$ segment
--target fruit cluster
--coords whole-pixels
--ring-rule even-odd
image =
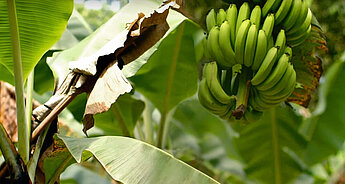
[[[254,121],[259,119],[263,111],[279,105],[283,102],[293,93],[296,83],[296,73],[290,61],[292,57],[292,48],[301,44],[307,39],[311,30],[311,26],[312,14],[306,2],[301,0],[269,0],[263,1],[243,2],[239,9],[235,4],[231,4],[227,10],[220,9],[216,12],[213,8],[206,16],[206,24],[208,32],[208,36],[204,40],[205,56],[214,62],[204,64],[203,78],[200,84],[198,96],[201,104],[211,112],[227,120],[244,118],[248,121]],[[254,6],[251,10],[250,6]]]

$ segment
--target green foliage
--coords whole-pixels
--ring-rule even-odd
[[[100,114],[95,116],[95,126],[103,130],[105,135],[121,135],[129,137],[134,137],[134,129],[144,109],[145,105],[141,100],[134,99],[131,95],[126,94],[120,97],[111,107],[107,112]]]
[[[329,155],[334,154],[338,151],[342,149],[345,138],[344,132],[345,126],[345,117],[343,112],[345,112],[345,106],[343,98],[344,98],[345,88],[343,80],[345,76],[345,62],[337,62],[329,68],[321,85],[319,91],[319,103],[314,113],[313,117],[309,119],[306,123],[307,129],[307,135],[310,140],[305,156],[306,162],[311,165],[322,161],[328,157]]]
[[[302,117],[295,114],[295,112],[286,107],[285,108],[279,107],[278,108],[272,109],[264,113],[263,117],[258,122],[244,126],[239,131],[240,135],[237,141],[236,141],[241,154],[245,160],[246,166],[245,170],[248,177],[256,179],[264,183],[284,183],[295,179],[302,170],[291,155],[295,155],[300,156],[304,147],[306,146],[306,142],[302,136],[298,132],[298,128],[302,122]]]
[[[169,35],[163,40],[158,49],[150,58],[146,64],[132,77],[130,79],[134,84],[134,88],[140,92],[146,97],[151,100],[154,105],[158,108],[161,113],[167,113],[181,101],[191,96],[196,92],[198,75],[197,72],[197,65],[194,50],[194,42],[193,38],[194,32],[199,28],[189,21],[184,21]]]
[[[217,182],[199,171],[176,159],[169,154],[146,143],[133,139],[123,137],[109,136],[94,138],[73,138],[62,136],[57,137],[62,140],[72,155],[78,162],[82,161],[82,156],[90,152],[104,167],[109,174],[115,179],[124,183],[129,183],[134,184],[138,183],[142,184],[147,183],[185,183],[216,184]]]
[[[59,1],[51,0],[43,2],[39,0],[29,1],[21,0],[17,0],[16,3],[18,26],[19,30],[20,54],[22,62],[24,81],[46,51],[59,39],[67,25],[67,22],[72,12],[73,5],[73,1],[69,0],[65,0]],[[1,28],[0,37],[1,41],[0,48],[0,65],[2,65],[0,72],[0,79],[8,82],[13,83],[13,61],[11,37],[9,27],[7,4],[7,1],[0,1],[0,30]],[[10,77],[7,75],[11,73]]]

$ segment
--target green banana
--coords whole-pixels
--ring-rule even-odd
[[[249,19],[248,19],[244,21],[243,21],[239,29],[239,31],[236,37],[235,46],[235,48],[236,60],[238,64],[244,64],[244,57],[245,45],[247,34],[251,24]]]
[[[277,11],[275,15],[275,21],[278,26],[284,19],[285,19],[289,12],[292,4],[293,0],[283,0],[283,3],[282,1],[281,5]]]
[[[308,5],[306,1],[303,1],[302,3],[300,12],[295,23],[292,28],[288,31],[287,30],[287,34],[292,34],[289,32],[293,32],[292,33],[296,30],[298,30],[299,26],[300,28],[301,26],[308,17],[308,14],[309,10]]]
[[[236,35],[237,35],[242,24],[242,22],[246,20],[247,19],[249,19],[250,12],[250,8],[248,2],[244,2],[240,8],[238,14],[236,25]]]
[[[292,48],[288,46],[286,46],[284,53],[288,54],[291,58],[292,56]]]
[[[284,84],[284,88],[280,91],[272,95],[265,95],[265,93],[262,93],[261,97],[265,102],[265,100],[274,103],[280,103],[286,100],[291,94],[294,91],[296,83],[296,74],[293,70],[292,73],[290,76],[288,82]]]
[[[282,1],[283,0],[275,0],[274,4],[272,6],[271,10],[272,12],[276,12],[281,5]]]
[[[262,29],[265,31],[267,38],[270,38],[272,34],[274,26],[274,14],[269,14],[266,18],[263,24]]]
[[[295,39],[290,39],[288,40],[288,44],[293,47],[299,46],[301,44],[309,37],[311,30],[312,26],[310,25],[307,31],[299,37]]]
[[[282,56],[285,50],[286,44],[286,38],[285,31],[282,29],[278,34],[275,45],[275,47],[279,47],[278,54],[278,56],[276,57],[280,58],[281,54]]]
[[[221,67],[226,68],[230,68],[232,65],[230,63],[226,62],[225,58],[223,55],[222,51],[220,50],[219,43],[219,32],[220,32],[218,27],[216,26],[212,28],[209,34],[208,41],[208,46],[210,47],[211,53],[211,54],[216,60],[219,64]]]
[[[250,21],[257,26],[258,30],[260,28],[261,20],[261,10],[260,6],[256,5],[254,9],[252,11],[250,17]]]
[[[277,65],[276,66],[270,74],[269,77],[256,87],[258,90],[262,90],[264,91],[269,89],[276,85],[278,82],[283,76],[289,64],[290,59],[291,57],[287,54],[283,54],[278,61]]]
[[[268,16],[267,15],[271,10],[276,0],[267,0],[262,9],[262,16],[264,17]]]
[[[312,13],[310,9],[308,9],[308,13],[307,16],[302,24],[303,25],[297,26],[293,28],[287,33],[287,37],[291,39],[292,38],[297,37],[302,34],[306,32],[311,24],[312,18]]]
[[[272,48],[274,45],[274,40],[272,35],[270,38],[269,36],[267,48]]]
[[[267,37],[265,32],[263,31],[265,30],[259,30],[256,46],[256,49],[253,63],[252,68],[253,71],[257,71],[259,68],[262,62],[266,55],[267,49]]]
[[[202,79],[200,83],[198,94],[199,101],[205,108],[214,113],[219,115],[220,114],[226,114],[228,110],[228,106],[220,103],[214,98],[209,90],[205,79]]]
[[[283,22],[283,28],[287,31],[289,31],[294,25],[295,24],[298,17],[300,13],[302,6],[302,1],[300,0],[294,0],[292,6],[291,10],[288,15],[286,19]]]
[[[235,53],[231,45],[231,40],[230,35],[231,29],[229,23],[226,21],[224,21],[220,28],[219,35],[219,46],[225,57],[225,59],[231,66],[235,64],[236,64],[236,58]]]
[[[214,26],[215,26],[217,21],[216,20],[216,14],[214,9],[211,9],[209,13],[207,14],[206,19],[206,26],[209,33]]]
[[[249,102],[250,104],[255,110],[260,111],[264,111],[272,107],[272,105],[270,104],[266,104],[268,103],[263,102],[259,94],[255,88],[252,88],[251,93],[251,97],[249,98]]]
[[[206,82],[211,93],[214,98],[219,102],[226,105],[227,104],[228,104],[234,99],[228,95],[223,89],[221,85],[220,80],[218,76],[218,69],[217,64],[216,62],[212,62],[210,63],[206,63],[204,67],[204,75],[206,79]]]
[[[230,35],[232,48],[236,47],[235,46],[236,32],[236,28],[238,12],[237,8],[235,4],[231,4],[228,9],[227,12],[227,19],[230,26]]]
[[[286,70],[283,76],[278,82],[275,86],[265,91],[262,91],[263,94],[273,96],[283,90],[289,82],[289,80],[295,71],[294,70],[292,65],[290,63]]]
[[[211,58],[210,49],[208,48],[207,39],[205,36],[202,41],[204,48],[204,56],[206,59],[210,59]]]
[[[253,63],[256,46],[257,40],[257,35],[258,37],[257,30],[257,25],[253,24],[254,25],[251,25],[248,31],[248,32],[245,45],[244,60],[244,65],[248,67],[251,67]]]
[[[220,9],[218,13],[217,14],[217,25],[220,26],[226,19],[227,15],[224,9]]]
[[[258,85],[265,80],[270,73],[270,72],[272,68],[275,63],[277,56],[278,50],[276,47],[272,47],[267,53],[267,54],[261,65],[259,69],[254,76],[251,81],[251,84],[255,86]]]

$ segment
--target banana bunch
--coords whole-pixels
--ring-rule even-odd
[[[274,13],[276,25],[280,27],[286,31],[287,41],[288,45],[294,47],[299,45],[303,43],[308,37],[311,31],[311,24],[313,15],[307,4],[306,0],[267,0],[264,5],[262,9],[263,16],[265,16],[269,13]]]
[[[296,80],[296,73],[294,69],[292,64],[289,62],[291,58],[291,48],[287,48],[285,53],[281,55],[274,68],[270,69],[270,65],[275,61],[278,54],[278,50],[277,47],[272,47],[269,51],[266,56],[262,64],[262,65],[251,80],[252,87],[250,90],[249,104],[255,109],[259,111],[264,111],[270,108],[277,106],[287,99],[291,95],[295,88]]]
[[[279,1],[277,0],[268,8],[268,4],[270,0],[265,1],[255,0],[251,2],[256,4],[252,10],[248,2],[244,2],[238,10],[236,4],[231,4],[227,10],[220,9],[217,13],[213,8],[206,17],[206,24],[208,32],[208,37],[204,39],[205,56],[210,59],[217,61],[204,64],[203,78],[200,83],[198,96],[201,104],[208,110],[224,119],[229,120],[244,118],[246,121],[251,122],[258,120],[262,116],[262,112],[270,108],[277,106],[283,102],[293,93],[296,83],[296,73],[290,61],[292,57],[292,46],[298,45],[305,40],[305,35],[310,33],[303,28],[305,27],[304,22],[310,23],[309,19],[312,15],[305,2],[300,1],[302,6],[307,9],[308,17],[298,15],[293,18],[289,18],[295,10],[285,10],[284,15],[277,16],[274,12],[278,13],[282,6],[290,0]],[[291,19],[295,20],[293,26],[284,22],[293,22]],[[240,66],[240,72],[236,73],[234,69]],[[283,28],[279,31],[275,30],[276,27]],[[303,19],[308,20],[300,23]],[[263,4],[263,8],[259,7]]]

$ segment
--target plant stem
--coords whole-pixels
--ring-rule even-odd
[[[33,97],[34,79],[34,70],[32,70],[32,71],[29,75],[27,81],[27,88],[25,108],[26,117],[26,121],[27,125],[26,124],[27,130],[27,136],[29,136],[25,138],[28,140],[30,140],[31,136],[31,128],[32,110],[32,103]]]
[[[247,108],[248,98],[249,98],[250,86],[250,82],[249,78],[251,74],[251,70],[248,68],[244,66],[243,66],[240,74],[239,75],[239,84],[238,91],[236,97],[237,99],[236,104],[236,108],[232,113],[235,118],[239,120],[240,119],[242,118]]]
[[[16,182],[22,181],[26,181],[25,177],[26,175],[20,161],[20,157],[19,157],[15,147],[11,141],[7,133],[2,124],[1,122],[0,124],[0,146],[1,150],[6,162],[10,172],[13,181],[14,180]]]
[[[145,134],[146,142],[150,144],[153,144],[153,133],[152,116],[152,105],[144,96],[145,107],[143,117],[144,126],[145,130]]]
[[[160,120],[159,130],[157,138],[157,147],[163,149],[165,149],[164,148],[166,144],[168,132],[169,127],[170,123],[170,122],[175,111],[175,108],[168,113],[163,113]]]
[[[28,129],[27,125],[25,112],[24,95],[23,75],[22,66],[20,44],[19,34],[17,20],[17,16],[16,9],[15,0],[7,0],[8,6],[8,11],[11,37],[12,45],[12,50],[14,66],[15,87],[16,97],[17,123],[18,125],[18,147],[19,153],[25,163],[27,163],[29,159],[29,141],[31,140],[26,137],[29,137],[28,133]]]
[[[35,178],[36,170],[40,154],[44,141],[48,131],[49,131],[49,126],[48,126],[43,133],[39,136],[35,146],[35,149],[33,155],[27,165],[29,177],[30,177],[32,183],[35,183]]]
[[[145,141],[145,137],[142,129],[142,121],[138,120],[136,124],[138,125],[136,126],[139,136],[139,137],[141,141]]]

